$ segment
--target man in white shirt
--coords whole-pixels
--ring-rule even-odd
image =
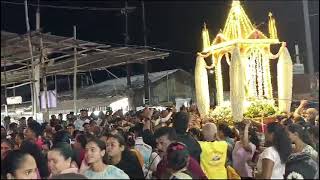
[[[84,109],[80,110],[80,116],[74,123],[76,131],[77,130],[84,131],[84,129],[83,124],[87,122],[88,124],[90,121],[90,117],[88,115],[88,110]]]

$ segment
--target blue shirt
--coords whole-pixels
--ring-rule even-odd
[[[85,176],[89,179],[130,179],[128,175],[125,172],[118,168],[112,165],[107,165],[107,169],[106,167],[105,170],[101,172],[95,172],[90,169],[86,170],[84,173]]]

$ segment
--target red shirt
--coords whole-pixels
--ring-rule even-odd
[[[199,164],[194,158],[190,157],[187,169],[192,175],[193,177],[193,179],[208,179],[206,175],[204,173]],[[168,164],[166,160],[167,159],[162,159],[157,166],[157,171],[155,172],[155,176],[158,178],[164,178],[163,175],[166,174],[167,164]],[[165,177],[168,178],[170,177]]]

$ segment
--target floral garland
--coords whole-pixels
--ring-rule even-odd
[[[294,171],[292,172],[289,174],[288,173],[287,179],[304,179],[304,177],[300,174]]]

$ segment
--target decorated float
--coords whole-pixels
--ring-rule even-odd
[[[292,63],[290,55],[286,46],[286,42],[282,42],[278,39],[276,26],[274,18],[270,12],[268,25],[269,35],[265,35],[252,24],[238,0],[233,0],[224,28],[215,37],[211,42],[210,35],[205,23],[202,32],[203,48],[201,52],[197,53],[195,72],[195,80],[196,96],[198,108],[201,118],[209,117],[216,120],[222,119],[231,123],[241,121],[245,118],[249,118],[253,120],[261,120],[265,123],[271,122],[277,112],[290,112],[292,93]],[[208,71],[213,69],[216,88],[216,97],[217,105],[214,109],[210,109],[210,103],[208,79]],[[224,98],[224,88],[222,72],[224,70],[221,65],[222,61],[226,61],[229,67],[230,87],[230,99],[229,101]],[[278,91],[277,104],[273,95],[272,82],[270,68],[270,61],[277,60],[277,77]],[[279,50],[277,54],[272,54],[270,50],[270,45],[278,45]]]

